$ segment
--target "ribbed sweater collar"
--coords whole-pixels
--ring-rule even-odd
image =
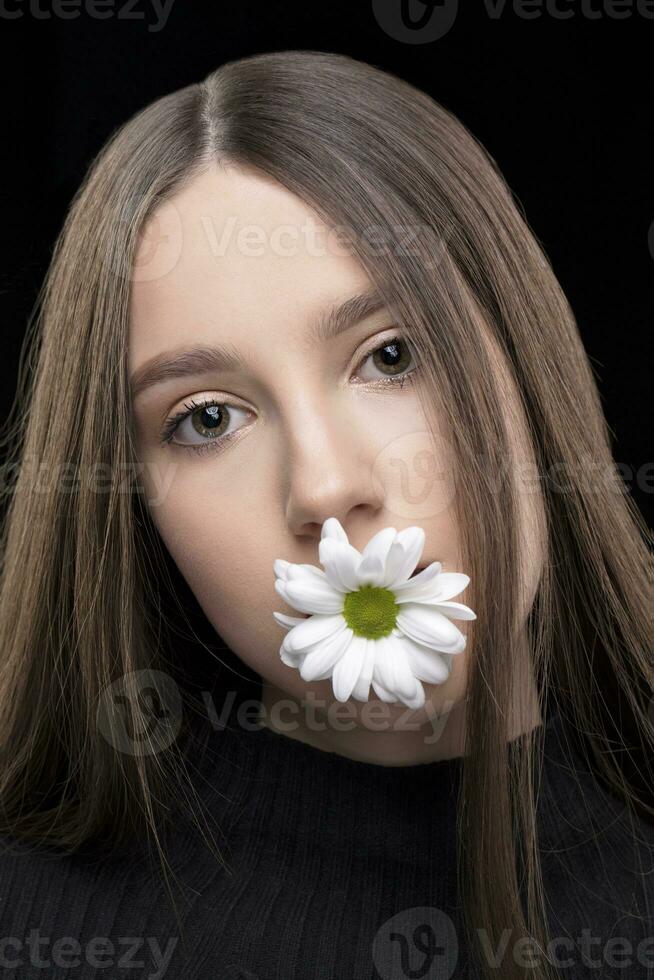
[[[400,840],[424,839],[422,832],[428,822],[436,841],[454,843],[454,829],[463,760],[461,756],[404,766],[390,766],[351,759],[339,753],[325,750],[264,726],[245,725],[237,716],[238,700],[224,720],[224,729],[214,729],[208,738],[201,768],[202,779],[210,790],[212,811],[221,810],[229,820],[238,813],[259,811],[262,817],[254,830],[262,836],[300,834],[326,845],[342,846],[347,839],[355,847],[395,847]],[[547,739],[557,715],[552,712],[545,724]]]

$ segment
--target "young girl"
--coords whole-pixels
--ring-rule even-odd
[[[649,531],[616,474],[597,387],[569,305],[493,160],[451,113],[401,79],[343,55],[289,50],[244,58],[152,103],[111,136],[71,204],[32,324],[17,405],[5,431],[8,456],[0,612],[2,663],[2,950],[7,976],[243,978],[602,977],[645,978],[654,966],[653,660]],[[361,627],[349,651],[325,644],[327,621],[340,613],[325,585],[349,574],[338,595],[356,611],[364,569],[381,604],[373,612],[405,626],[394,647]],[[388,586],[392,562],[405,578],[439,585],[439,608],[399,602]]]

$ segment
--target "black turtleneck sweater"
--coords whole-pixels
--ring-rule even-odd
[[[225,728],[212,728],[201,756],[191,761],[200,800],[218,826],[213,839],[229,865],[223,868],[197,833],[183,825],[170,839],[169,859],[178,883],[175,894],[181,922],[176,919],[163,884],[146,861],[79,857],[47,858],[16,845],[0,854],[0,976],[18,980],[98,977],[181,980],[391,980],[471,976],[457,899],[455,822],[462,758],[392,767],[352,760],[264,727],[252,730],[236,721],[237,700]],[[573,775],[561,750],[562,720],[556,711],[546,721],[544,773],[539,808],[541,858],[561,977],[650,980],[654,977],[654,827],[640,819],[633,828],[622,805],[595,781],[579,757]],[[504,956],[521,955],[509,946]]]

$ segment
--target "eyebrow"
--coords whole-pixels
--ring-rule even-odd
[[[130,383],[130,390],[132,399],[145,390],[155,385],[172,379],[216,371],[228,371],[245,370],[247,365],[241,353],[231,344],[217,346],[198,346],[187,350],[166,352],[157,355],[147,361],[133,373]],[[375,287],[349,297],[344,301],[323,311],[310,325],[307,338],[307,346],[327,342],[361,321],[386,307],[386,301]]]

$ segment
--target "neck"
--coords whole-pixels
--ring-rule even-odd
[[[426,763],[465,755],[466,695],[456,701],[441,699],[440,703],[430,700],[429,693],[439,689],[429,686],[427,700],[422,709],[410,709],[401,703],[389,705],[375,699],[365,703],[352,700],[344,703],[328,701],[326,711],[315,706],[326,702],[308,695],[298,697],[263,680],[261,692],[260,724],[288,737],[295,738],[329,752],[335,752],[355,760],[389,766],[403,766]],[[543,723],[533,676],[511,712],[508,739],[512,740]]]

